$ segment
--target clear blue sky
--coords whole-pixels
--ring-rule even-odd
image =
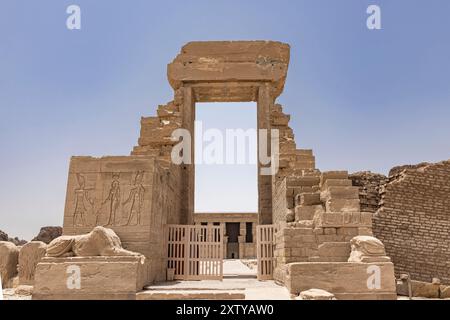
[[[29,239],[44,225],[58,225],[62,223],[68,165],[71,155],[127,155],[138,138],[140,117],[154,115],[157,105],[171,100],[172,92],[166,78],[166,66],[186,42],[194,40],[278,40],[291,44],[291,61],[286,87],[278,101],[292,117],[291,125],[294,129],[297,143],[301,148],[313,148],[319,169],[370,170],[385,173],[394,165],[448,159],[450,152],[450,22],[450,0],[415,0],[277,1],[252,0],[156,1],[57,0],[37,1],[3,0],[0,4],[0,162],[1,173],[0,194],[0,228],[8,233]],[[77,3],[82,8],[82,31],[66,30],[66,6]],[[382,10],[382,30],[370,31],[366,28],[366,9],[369,4],[379,4]],[[235,184],[230,181],[219,181],[233,188]]]

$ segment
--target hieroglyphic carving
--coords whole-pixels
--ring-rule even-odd
[[[75,191],[75,207],[73,215],[73,226],[85,226],[86,224],[85,216],[91,211],[93,210],[94,204],[94,200],[89,197],[89,191],[93,190],[93,188],[86,188],[85,178],[82,174],[78,173],[76,175],[79,187]],[[86,202],[90,205],[91,209],[87,209]]]
[[[141,225],[141,213],[144,201],[144,197],[145,189],[142,184],[144,175],[144,171],[138,171],[135,175],[135,177],[127,200],[122,203],[124,206],[130,203],[130,207],[129,208],[127,221],[125,225]]]
[[[104,205],[108,203],[108,222],[104,225],[115,225],[116,218],[116,214],[121,201],[121,194],[119,176],[120,178],[120,173],[112,173],[112,180],[108,194],[106,198],[102,203],[101,207],[97,213],[97,219],[96,224],[98,224],[98,219],[100,215],[100,211]]]

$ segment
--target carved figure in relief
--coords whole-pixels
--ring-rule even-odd
[[[121,198],[121,194],[119,178],[120,174],[118,173],[113,173],[112,176],[112,180],[110,188],[108,194],[107,198],[103,201],[102,206],[106,204],[107,203],[109,204],[108,209],[108,222],[104,225],[115,225],[116,215],[118,209],[120,204]],[[98,214],[97,218],[97,220],[99,216]]]
[[[86,203],[92,207],[94,206],[94,201],[89,198],[89,191],[92,190],[85,187],[85,177],[78,173],[76,175],[79,187],[75,191],[75,207],[73,215],[73,226],[86,226],[85,217],[88,213],[88,209]]]
[[[135,176],[135,178],[127,200],[123,202],[123,205],[130,203],[129,213],[126,225],[140,225],[142,207],[143,207],[145,189],[142,184],[144,173],[143,171],[138,171]]]

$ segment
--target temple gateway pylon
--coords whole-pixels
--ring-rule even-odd
[[[139,140],[129,156],[108,156],[100,158],[81,156],[72,157],[69,170],[63,230],[75,253],[80,240],[69,236],[88,234],[97,226],[105,227],[94,229],[102,235],[107,235],[110,229],[118,236],[120,244],[116,240],[109,250],[98,250],[99,254],[94,256],[56,256],[43,258],[36,270],[33,299],[135,299],[145,285],[164,280],[173,273],[177,279],[202,279],[210,277],[220,278],[223,255],[223,228],[215,226],[194,226],[194,164],[174,164],[171,160],[172,147],[180,141],[171,137],[175,129],[186,129],[191,132],[192,146],[194,137],[195,106],[197,102],[257,102],[257,129],[277,129],[279,133],[279,169],[275,175],[258,175],[258,202],[256,242],[260,279],[272,279],[285,285],[293,295],[314,288],[329,291],[339,299],[396,299],[393,264],[385,254],[383,244],[372,236],[372,213],[361,212],[357,187],[353,187],[346,171],[321,172],[315,168],[315,159],[312,150],[298,149],[289,122],[290,118],[275,101],[283,91],[290,58],[289,44],[271,41],[213,41],[188,43],[168,66],[167,73],[169,82],[174,91],[173,101],[158,107],[156,116],[142,118]],[[102,252],[121,252],[121,247],[137,255],[102,254]],[[205,246],[212,248],[213,256],[208,255]],[[106,243],[116,237],[102,236]],[[209,273],[202,273],[205,265]]]

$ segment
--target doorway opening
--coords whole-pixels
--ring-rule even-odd
[[[256,245],[253,241],[258,214],[258,165],[257,128],[257,104],[252,102],[244,102],[234,103],[196,103],[195,107],[194,140],[195,177],[194,202],[194,221],[220,221],[224,232],[224,259],[234,260],[243,259],[256,259]],[[238,261],[224,263],[224,272],[236,275],[239,271],[240,267],[247,268],[247,266]],[[249,274],[256,273],[256,270],[244,270]]]
[[[195,213],[221,213],[244,212],[258,212],[258,206],[257,126],[257,110],[256,103],[196,103],[195,114],[195,144],[194,148],[195,162],[195,174],[194,209]]]

